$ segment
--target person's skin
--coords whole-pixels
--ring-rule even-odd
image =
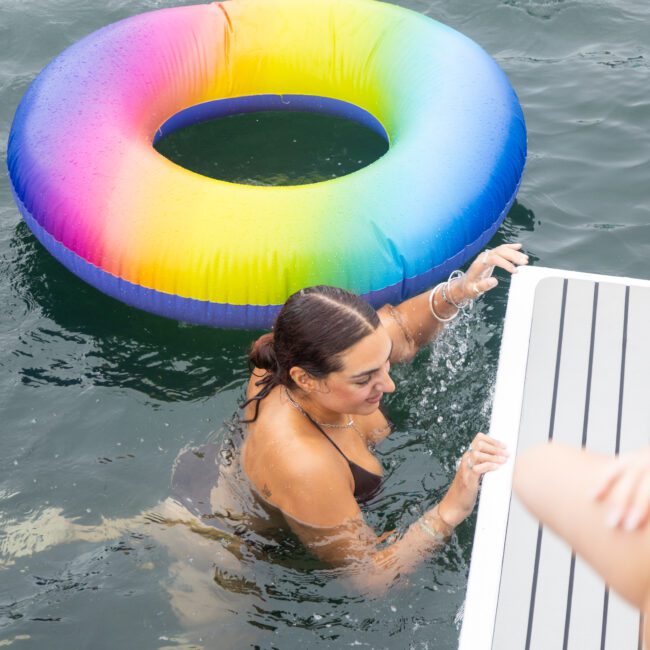
[[[647,489],[650,472],[650,458],[647,450],[629,455],[619,460],[558,444],[553,443],[524,452],[516,463],[513,486],[516,494],[532,514],[561,537],[602,576],[607,584],[637,608],[645,612],[644,634],[647,646],[650,635],[650,526],[647,522],[647,509],[650,498]],[[632,504],[637,504],[643,514],[639,518]]]
[[[384,590],[398,576],[410,571],[442,542],[427,532],[427,528],[447,536],[472,512],[482,475],[497,468],[507,460],[507,453],[502,443],[479,432],[472,442],[472,450],[465,453],[450,488],[439,504],[427,512],[396,541],[378,550],[377,545],[382,541],[366,523],[354,495],[354,482],[348,463],[302,413],[291,404],[284,387],[278,386],[261,402],[258,419],[249,424],[242,452],[242,466],[254,489],[261,498],[282,512],[294,532],[315,555],[334,565],[348,565],[357,570],[350,573],[362,589]],[[290,396],[316,421],[331,424],[343,424],[354,418],[354,428],[326,428],[327,435],[337,444],[349,460],[376,474],[381,474],[381,465],[367,447],[378,442],[388,434],[387,423],[379,408],[382,396],[396,389],[389,374],[390,364],[411,359],[418,349],[429,342],[444,326],[430,314],[428,291],[397,306],[399,322],[388,307],[379,310],[381,326],[341,354],[342,369],[318,380],[300,367],[291,368],[290,375],[294,383]],[[496,278],[483,276],[491,265],[516,273],[517,264],[527,264],[527,256],[519,252],[520,244],[503,245],[478,257],[462,280],[453,283],[450,291],[452,300],[459,304],[493,288],[497,283]],[[446,318],[456,313],[456,308],[445,302],[439,291],[434,294],[434,308],[439,317]],[[255,395],[258,389],[255,384],[265,373],[257,368],[248,383],[247,398]],[[253,406],[244,416],[251,417]]]
[[[614,459],[611,459],[601,477],[599,485],[595,492],[595,498],[607,505],[609,510],[606,522],[610,527],[620,527],[631,531],[643,528],[647,525],[650,519],[650,446],[637,451],[621,455]]]
[[[250,425],[243,452],[243,466],[257,493],[281,509],[289,523],[306,545],[319,556],[333,564],[344,564],[355,559],[360,570],[353,575],[360,586],[383,589],[402,572],[408,571],[441,543],[415,524],[395,543],[377,551],[379,539],[364,521],[353,495],[354,486],[348,465],[318,431],[289,404],[281,388],[276,388],[262,402],[258,421]],[[353,413],[357,431],[332,429],[327,431],[351,460],[372,472],[381,473],[380,464],[368,449],[368,444],[378,442],[389,433],[377,397],[395,389],[388,373],[390,364],[409,359],[444,327],[430,313],[427,292],[395,307],[402,317],[402,328],[386,307],[378,312],[383,325],[346,352],[343,370],[317,382],[298,367],[291,372],[298,387],[293,395],[316,420],[333,423],[345,421]],[[2,527],[4,536],[0,541],[0,569],[18,558],[28,556],[57,544],[79,540],[99,542],[137,531],[147,532],[176,549],[181,538],[187,546],[196,536],[184,538],[182,531],[198,533],[205,539],[218,539],[234,560],[238,557],[241,540],[211,527],[169,497],[153,510],[128,519],[104,519],[100,525],[81,525],[63,517],[59,508],[48,508],[33,520]],[[428,527],[446,535],[472,511],[482,474],[498,468],[507,455],[502,444],[479,432],[472,443],[474,451],[465,453],[454,481],[439,506],[443,519],[434,508],[421,518]],[[450,294],[457,304],[495,287],[498,280],[481,275],[492,265],[512,272],[528,258],[519,252],[520,244],[511,244],[481,254],[471,266],[462,282],[453,282]],[[438,291],[433,304],[437,314],[446,319],[457,310],[443,301]],[[201,609],[201,616],[210,617],[211,604]],[[182,615],[188,620],[196,618],[197,612],[193,610]],[[405,339],[403,325],[411,333],[413,341]],[[252,383],[252,377],[248,389],[249,396],[256,391]],[[220,491],[216,501],[223,507],[223,495]],[[370,561],[375,571],[364,571]],[[211,550],[209,544],[205,550],[209,562]],[[194,545],[193,557],[202,550]],[[179,607],[186,599],[178,598]]]

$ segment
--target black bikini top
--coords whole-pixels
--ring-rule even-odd
[[[323,429],[312,417],[305,413],[310,422],[317,428],[342,456],[349,465],[355,483],[354,495],[355,499],[362,502],[368,500],[376,493],[380,486],[382,481],[382,476],[369,471],[349,459],[338,446],[327,434]]]

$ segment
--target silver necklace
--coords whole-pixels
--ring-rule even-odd
[[[284,388],[287,397],[291,405],[306,417],[314,422],[321,427],[338,428],[342,429],[354,427],[354,422],[352,416],[349,417],[349,421],[344,424],[336,424],[319,422],[309,415],[299,403],[295,400],[286,386]]]

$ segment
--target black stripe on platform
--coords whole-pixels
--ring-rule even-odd
[[[602,619],[601,630],[601,639],[600,650],[605,650],[606,635],[607,625],[608,607],[609,601],[609,587],[606,585],[603,603]]]
[[[548,439],[549,441],[553,439],[558,389],[560,365],[562,350],[567,293],[568,285],[568,280],[564,278],[563,285],[561,309],[555,370]],[[531,641],[532,631],[532,625],[535,607],[536,591],[539,569],[540,555],[543,529],[540,523],[538,530],[534,568],[527,628],[525,650],[529,650]]]
[[[630,287],[626,285],[624,312],[623,334],[622,341],[621,371],[620,375],[619,394],[617,421],[616,443],[615,454],[618,455],[620,451],[620,446],[622,423],[622,419],[624,392],[625,370],[626,364],[627,338],[629,309]]]
[[[585,398],[585,403],[583,419],[582,442],[581,442],[583,449],[586,445],[589,420],[589,414],[594,354],[595,336],[598,301],[599,284],[595,283],[594,288],[591,329],[588,369]],[[570,565],[568,589],[563,642],[563,650],[567,650],[568,644],[572,605],[572,595],[574,583],[576,555],[572,552]]]
[[[626,286],[625,294],[624,309],[623,331],[622,336],[621,365],[619,385],[619,393],[617,419],[616,439],[615,454],[618,455],[620,451],[620,446],[622,423],[625,371],[626,363],[627,343],[628,321],[629,309],[630,287]],[[600,649],[604,650],[606,643],[607,624],[609,599],[609,586],[606,587],[603,604],[603,613],[601,631],[601,640]]]
[[[641,612],[639,618],[639,627],[638,642],[638,646],[637,650],[643,650],[644,632],[643,628],[644,622],[644,616],[643,612]]]

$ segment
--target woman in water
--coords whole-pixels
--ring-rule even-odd
[[[253,344],[249,359],[253,367],[243,411],[248,429],[241,452],[241,466],[259,500],[281,513],[293,532],[313,554],[333,565],[349,565],[353,578],[365,588],[384,588],[398,576],[412,570],[426,555],[439,547],[474,508],[481,476],[499,467],[508,457],[503,444],[479,432],[463,456],[452,484],[440,502],[411,525],[399,539],[379,547],[382,540],[365,522],[359,505],[373,496],[382,482],[380,463],[369,449],[388,435],[392,426],[379,405],[384,394],[396,390],[389,373],[391,364],[410,360],[418,349],[430,342],[470,301],[498,284],[490,272],[494,265],[512,273],[518,265],[528,263],[518,244],[507,244],[481,254],[465,274],[455,272],[452,279],[395,307],[387,305],[376,311],[359,297],[338,288],[320,286],[301,290],[289,298],[276,319],[273,332],[263,335]]]
[[[274,330],[255,341],[250,354],[253,370],[247,389],[243,420],[247,428],[235,460],[229,467],[219,460],[224,450],[211,445],[185,451],[177,458],[172,479],[172,496],[143,517],[120,520],[105,520],[98,526],[77,525],[60,517],[60,510],[50,509],[30,524],[33,536],[22,523],[0,543],[0,561],[26,555],[64,541],[110,539],[152,522],[164,525],[159,529],[149,529],[156,537],[175,540],[169,543],[195,558],[193,568],[176,571],[187,582],[189,570],[203,586],[202,598],[209,598],[210,586],[197,568],[199,547],[205,545],[205,572],[228,561],[215,561],[209,539],[219,539],[235,558],[244,542],[236,528],[256,529],[284,521],[314,555],[333,566],[346,566],[346,573],[363,590],[381,591],[439,547],[473,510],[482,476],[503,464],[508,456],[503,444],[479,432],[461,459],[454,479],[440,503],[425,513],[397,539],[378,536],[365,522],[359,505],[373,496],[382,482],[380,463],[369,449],[388,435],[392,426],[380,406],[382,396],[396,389],[389,374],[391,364],[410,360],[418,349],[430,342],[469,302],[498,285],[491,272],[494,266],[511,273],[528,261],[519,244],[506,244],[482,253],[465,273],[454,272],[450,280],[395,307],[387,305],[376,311],[360,297],[334,287],[310,287],[289,297],[276,319]],[[175,609],[196,621],[198,606],[187,613],[189,587],[180,590]],[[244,487],[249,483],[256,501],[272,517],[257,516]],[[203,534],[203,540],[181,535],[184,528]]]

